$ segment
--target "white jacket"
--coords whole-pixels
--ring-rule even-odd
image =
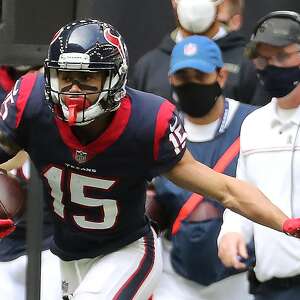
[[[241,143],[240,156],[237,171],[237,177],[255,185],[276,205],[289,216],[300,217],[300,106],[290,118],[285,121],[277,115],[277,100],[273,99],[269,104],[251,113],[244,121],[241,131]],[[283,234],[253,222],[227,209],[224,213],[224,222],[218,240],[227,232],[240,232],[247,242],[254,236],[256,256],[256,265],[255,270],[257,278],[261,281],[265,281],[275,277],[288,277],[300,274],[300,240]]]

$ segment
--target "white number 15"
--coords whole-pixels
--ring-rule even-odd
[[[54,200],[53,204],[54,212],[64,220],[66,211],[63,201],[64,196],[63,189],[64,185],[69,187],[70,198],[71,202],[87,207],[99,207],[99,221],[89,221],[85,215],[71,215],[76,224],[82,228],[87,229],[100,230],[112,228],[116,222],[119,211],[118,210],[117,201],[112,199],[96,199],[85,196],[85,188],[91,188],[107,190],[111,188],[116,181],[108,180],[85,176],[71,172],[68,181],[70,182],[63,182],[64,178],[63,170],[53,166],[44,173],[44,176],[48,181],[51,191],[51,195]]]

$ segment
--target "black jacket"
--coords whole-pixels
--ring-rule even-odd
[[[224,61],[229,72],[229,76],[224,91],[224,96],[246,103],[250,103],[256,89],[257,81],[255,69],[251,61],[243,56],[245,40],[241,34],[237,32],[231,32],[226,36],[216,41],[222,52]],[[175,43],[171,36],[167,34],[158,47],[150,51],[138,60],[134,70],[133,75],[129,82],[129,85],[140,90],[157,94],[171,100],[171,90],[168,78],[168,72],[170,60],[170,56]]]

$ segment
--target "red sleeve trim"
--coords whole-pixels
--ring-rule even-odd
[[[179,212],[173,224],[172,229],[172,234],[175,235],[180,229],[182,221],[189,217],[193,210],[197,207],[199,203],[203,201],[204,197],[204,196],[194,193],[188,198],[188,199],[182,207]],[[227,167],[235,157],[239,154],[240,146],[240,137],[238,137],[229,147],[219,159],[213,169],[217,172],[222,173],[224,172]]]
[[[173,104],[166,100],[166,101],[162,103],[158,112],[156,120],[155,133],[154,137],[153,152],[153,156],[154,160],[157,160],[159,155],[160,143],[162,139],[165,135],[166,131],[169,126],[169,122],[172,117],[175,110],[175,106]]]
[[[8,72],[7,67],[3,66],[1,67],[0,68],[0,87],[7,93],[12,89],[14,85],[14,81],[10,76]]]
[[[30,72],[22,78],[21,83],[19,89],[19,94],[16,103],[16,111],[17,109],[16,118],[16,128],[18,128],[19,124],[20,124],[23,114],[25,108],[28,100],[33,88],[36,81],[37,76],[37,72]]]

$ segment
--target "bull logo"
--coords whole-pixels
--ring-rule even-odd
[[[106,28],[104,31],[104,37],[107,41],[110,44],[117,48],[123,59],[125,60],[126,58],[125,52],[122,41],[121,40],[121,36],[116,36],[111,33],[110,28]]]
[[[55,33],[50,43],[51,46],[58,38],[61,34],[63,32],[64,28],[61,28],[60,30]]]

